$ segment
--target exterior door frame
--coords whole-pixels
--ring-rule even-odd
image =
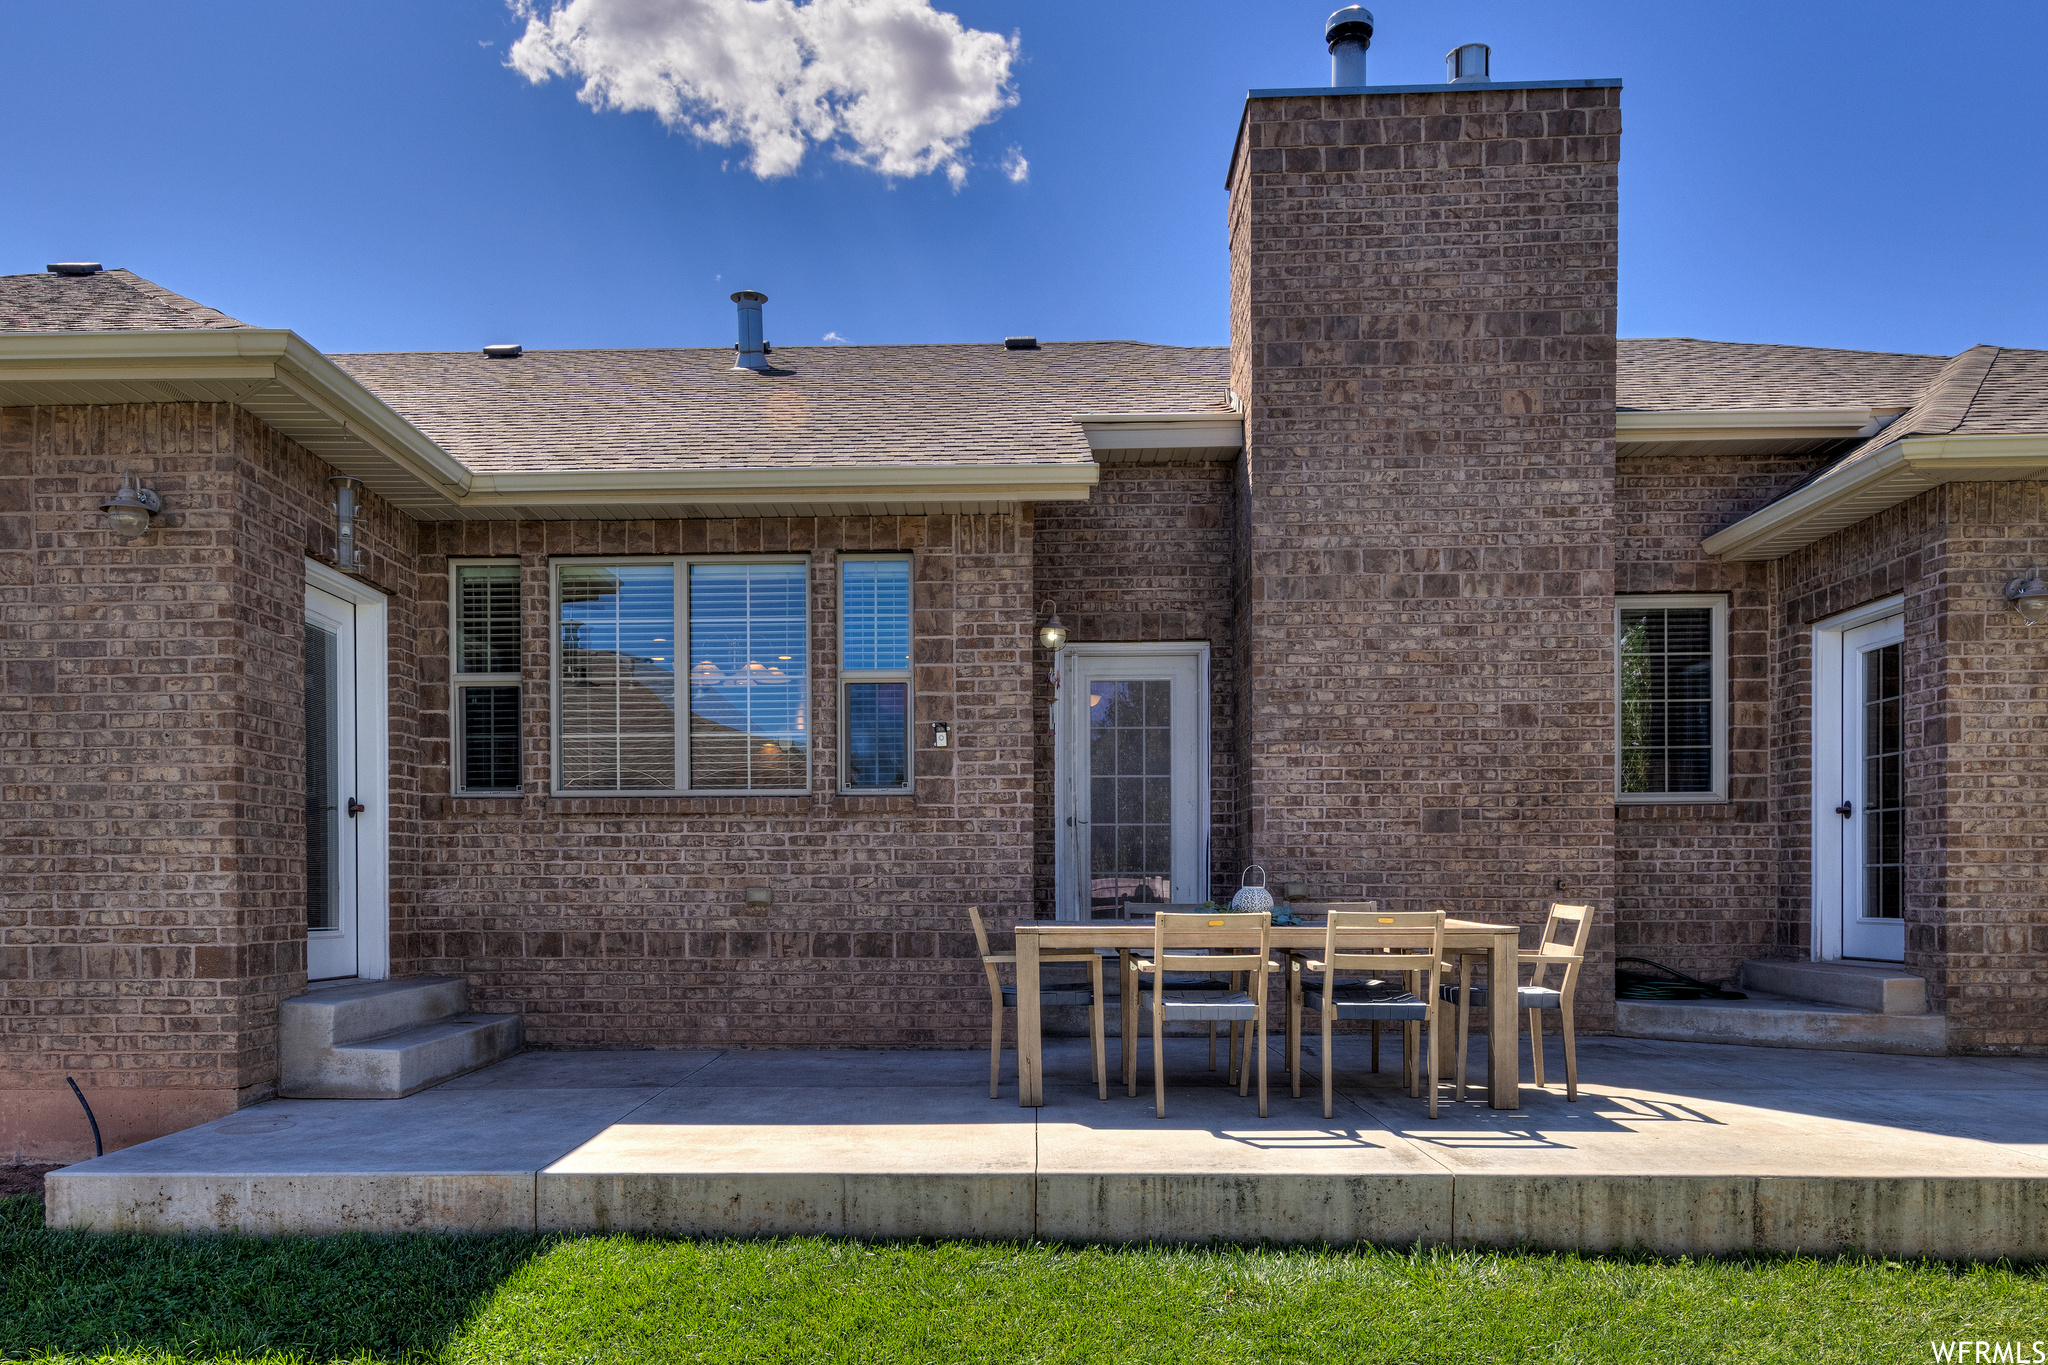
[[[1064,686],[1079,660],[1107,657],[1122,658],[1186,659],[1194,662],[1196,733],[1193,742],[1194,770],[1191,774],[1195,836],[1194,865],[1201,869],[1202,899],[1208,899],[1208,881],[1213,875],[1210,860],[1211,791],[1210,786],[1211,710],[1209,646],[1203,642],[1088,643],[1068,645],[1059,652],[1052,715],[1054,764],[1055,917],[1062,920],[1079,920],[1086,898],[1082,893],[1087,862],[1078,821],[1070,824],[1079,807],[1074,775],[1086,771],[1087,717],[1083,689]]]
[[[388,645],[388,601],[383,592],[310,558],[305,562],[306,586],[347,602],[354,608],[356,798],[367,808],[356,819],[356,977],[365,980],[383,980],[390,975],[389,865],[390,861]]]
[[[1812,760],[1811,779],[1811,957],[1815,960],[1836,960],[1845,957],[1845,857],[1850,847],[1844,828],[1850,823],[1835,810],[1848,797],[1844,789],[1844,696],[1848,679],[1847,638],[1852,631],[1894,618],[1904,619],[1905,596],[1895,595],[1817,623],[1813,632],[1811,715]]]

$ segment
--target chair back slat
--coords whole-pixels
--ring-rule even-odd
[[[1362,912],[1332,911],[1326,923],[1324,961],[1328,970],[1425,971],[1434,974],[1442,960],[1445,912]]]
[[[1564,978],[1560,988],[1569,991],[1575,983],[1593,920],[1593,906],[1586,904],[1552,902],[1536,950],[1526,956],[1541,959],[1533,963],[1532,985],[1544,986],[1552,967],[1563,967]],[[1560,930],[1569,930],[1568,941],[1560,941]]]
[[[1381,909],[1380,901],[1375,900],[1353,902],[1293,902],[1287,907],[1298,916],[1326,917],[1334,913],[1348,913],[1377,915]]]
[[[1269,961],[1271,912],[1208,912],[1186,913],[1162,911],[1155,916],[1153,960],[1159,971],[1221,972],[1254,971],[1263,974]],[[1221,937],[1222,943],[1192,944],[1188,939]],[[1238,944],[1248,944],[1243,951],[1232,951]],[[1248,946],[1249,939],[1257,942],[1255,951]],[[1176,945],[1184,951],[1171,952]]]
[[[978,906],[968,906],[967,911],[977,944],[979,954],[985,958],[991,951],[988,934]]]

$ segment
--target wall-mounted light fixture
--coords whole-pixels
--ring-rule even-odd
[[[110,530],[120,539],[133,540],[149,531],[152,516],[161,511],[161,500],[156,492],[140,486],[131,470],[123,486],[100,506],[108,516]]]
[[[2038,626],[2048,622],[2048,582],[2044,582],[2036,568],[2029,576],[2014,579],[2006,588],[2005,596],[2027,626]]]
[[[346,572],[357,572],[363,567],[363,557],[356,533],[356,520],[359,498],[364,486],[361,480],[346,476],[333,476],[328,481],[336,491],[337,541],[335,565]]]
[[[1068,638],[1068,630],[1061,622],[1056,611],[1050,611],[1046,621],[1038,628],[1037,635],[1038,643],[1047,650],[1056,652],[1063,648]],[[1042,606],[1048,610],[1053,606],[1049,598]]]
[[[950,730],[947,722],[939,721],[931,723],[933,738],[933,747],[940,748],[950,747]]]

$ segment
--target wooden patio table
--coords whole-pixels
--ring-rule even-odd
[[[1017,1061],[1021,1107],[1044,1106],[1040,1004],[1040,955],[1042,950],[1152,949],[1155,931],[1150,924],[1117,921],[1020,923],[1016,929],[1017,1012]],[[1490,989],[1487,1064],[1491,1108],[1503,1110],[1520,1109],[1515,983],[1518,979],[1518,925],[1446,920],[1446,954],[1464,952],[1487,955],[1490,984],[1511,983],[1507,989]],[[1270,929],[1270,947],[1277,953],[1318,953],[1325,947],[1326,929],[1319,924]],[[1236,947],[1242,944],[1242,933],[1218,933],[1211,944],[1204,935],[1176,935],[1187,946]]]

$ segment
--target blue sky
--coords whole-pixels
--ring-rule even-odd
[[[0,129],[6,129],[8,187],[0,199],[0,274],[73,258],[118,264],[252,322],[292,328],[323,349],[462,349],[502,339],[537,347],[728,345],[735,287],[766,291],[769,339],[779,343],[995,340],[1010,333],[1203,344],[1227,340],[1223,171],[1246,88],[1326,83],[1320,31],[1331,0],[1176,0],[1172,5],[1059,0],[935,0],[968,27],[1017,38],[1013,105],[973,134],[964,188],[937,174],[892,179],[812,149],[794,175],[763,181],[744,167],[745,150],[701,144],[643,112],[593,112],[568,78],[534,84],[504,64],[524,24],[501,0],[33,4],[0,5]],[[1375,4],[1374,83],[1440,81],[1443,51],[1463,41],[1492,43],[1496,78],[1624,77],[1622,332],[1949,353],[1977,342],[2048,348],[2048,151],[2039,102],[2048,5],[1555,0],[1548,2]],[[1029,160],[1028,180],[1013,183],[999,165],[1013,145]]]

